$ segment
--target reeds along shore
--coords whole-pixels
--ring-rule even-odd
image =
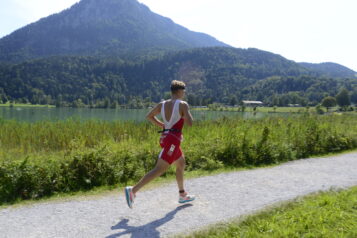
[[[119,184],[124,185],[130,181],[137,180],[154,166],[160,149],[158,142],[159,137],[158,128],[148,123],[90,121],[66,120],[68,121],[26,123],[14,121],[0,120],[0,203],[12,202],[19,199],[34,199],[51,195],[55,193],[87,190],[98,186]],[[214,170],[226,167],[248,167],[272,164],[317,155],[357,148],[357,116],[352,114],[319,116],[307,114],[288,118],[268,118],[256,120],[232,119],[223,118],[218,120],[196,122],[193,127],[184,129],[184,139],[182,146],[187,162],[187,170]]]

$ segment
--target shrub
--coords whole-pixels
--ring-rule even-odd
[[[159,152],[157,128],[147,123],[91,122],[68,121],[64,122],[46,122],[41,125],[0,120],[0,153],[3,157],[0,161],[0,203],[12,202],[18,199],[34,199],[46,196],[50,196],[56,193],[91,189],[98,186],[120,184],[124,185],[136,181],[153,167],[156,162]],[[338,115],[325,115],[321,116],[304,114],[305,115],[286,118],[277,117],[271,118],[246,120],[237,118],[233,119],[225,118],[217,120],[197,122],[194,127],[185,129],[185,139],[182,144],[183,149],[187,163],[187,170],[212,170],[228,167],[258,166],[302,158],[325,153],[357,148],[357,118],[354,114]]]

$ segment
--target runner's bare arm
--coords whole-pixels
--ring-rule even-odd
[[[156,105],[146,116],[147,119],[152,123],[158,126],[163,128],[164,127],[164,123],[157,119],[156,116],[156,115],[160,114],[161,111],[161,107],[162,103],[160,103]]]
[[[193,118],[189,110],[189,104],[188,106],[187,102],[182,102],[180,106],[181,106],[182,110],[182,116],[184,119],[186,125],[191,126],[192,126],[193,122]]]

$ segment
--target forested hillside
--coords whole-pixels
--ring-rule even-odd
[[[206,34],[193,32],[175,23],[170,19],[151,12],[149,8],[135,0],[83,0],[68,9],[40,20],[17,30],[4,38],[0,39],[0,61],[7,62],[20,62],[24,60],[52,56],[66,56],[70,55],[80,56],[121,57],[130,58],[148,54],[154,54],[159,55],[167,51],[199,47],[218,46],[229,46]]]
[[[309,63],[298,63],[301,65],[306,68],[310,69],[328,77],[342,77],[355,78],[357,77],[357,73],[350,69],[342,65],[330,62],[326,62],[326,63],[315,64]]]
[[[305,105],[309,104],[313,105],[318,103],[326,96],[335,96],[340,89],[347,87],[354,101],[357,93],[357,78],[327,77],[320,73],[304,67],[297,63],[288,60],[278,55],[256,49],[239,49],[224,47],[202,48],[169,53],[161,57],[147,56],[145,60],[125,61],[115,58],[73,57],[55,57],[30,61],[15,65],[4,64],[0,66],[0,98],[2,102],[9,100],[45,104],[54,104],[65,106],[82,106],[87,105],[105,107],[124,105],[131,107],[142,107],[152,102],[159,102],[168,91],[170,81],[176,79],[185,81],[188,86],[187,93],[189,102],[194,105],[206,105],[215,102],[227,104],[238,104],[240,100],[261,100],[267,104],[282,105],[293,103]]]

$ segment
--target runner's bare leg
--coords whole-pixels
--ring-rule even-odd
[[[160,176],[161,175],[169,168],[170,164],[163,160],[164,159],[159,158],[156,165],[154,169],[153,169],[149,172],[134,186],[132,190],[135,195],[141,188],[154,179]]]
[[[175,160],[176,170],[176,179],[179,190],[179,191],[184,190],[184,176],[185,164],[185,159],[182,155],[176,162]]]

